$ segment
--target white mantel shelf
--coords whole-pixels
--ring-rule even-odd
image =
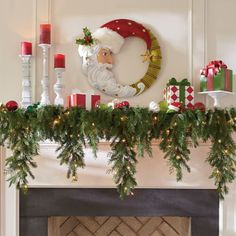
[[[97,158],[94,158],[92,151],[89,147],[85,148],[85,160],[86,166],[82,169],[78,168],[78,182],[73,182],[69,179],[66,178],[67,166],[60,166],[56,151],[58,146],[56,143],[46,142],[40,143],[40,156],[35,157],[38,167],[33,170],[35,177],[34,181],[30,178],[29,187],[34,188],[86,188],[90,187],[97,188],[113,188],[115,185],[112,179],[112,175],[108,173],[109,168],[107,155],[110,151],[110,143],[106,141],[101,141],[98,146]],[[212,179],[208,179],[211,173],[211,168],[205,161],[209,152],[210,143],[206,143],[200,142],[198,148],[191,148],[191,154],[189,164],[191,168],[191,174],[183,170],[184,173],[183,180],[178,182],[176,180],[175,171],[170,175],[168,161],[163,158],[164,154],[159,150],[159,140],[152,141],[153,157],[144,156],[145,158],[137,157],[138,161],[136,178],[138,184],[138,188],[181,188],[185,189],[189,188],[194,189],[214,189],[215,187]]]

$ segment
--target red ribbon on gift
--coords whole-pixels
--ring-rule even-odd
[[[225,90],[227,91],[231,91],[230,88],[230,71],[229,70],[225,70]]]
[[[214,90],[214,86],[213,79],[216,74],[223,68],[227,69],[227,65],[221,60],[214,60],[216,61],[211,61],[206,67],[202,69],[201,74],[208,78],[207,85],[207,90],[209,91]],[[229,85],[225,85],[228,87],[229,87]]]

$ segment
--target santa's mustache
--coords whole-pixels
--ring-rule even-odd
[[[98,67],[100,68],[104,68],[109,69],[109,70],[113,68],[113,64],[105,63],[98,63]]]

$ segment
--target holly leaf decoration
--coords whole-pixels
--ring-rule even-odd
[[[84,45],[89,46],[94,44],[95,42],[95,40],[93,39],[91,31],[86,27],[84,29],[83,27],[84,38],[81,39],[81,38],[76,39],[76,44],[80,45]]]

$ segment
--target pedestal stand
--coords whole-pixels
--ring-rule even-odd
[[[233,95],[234,93],[232,92],[220,90],[216,91],[211,91],[199,92],[199,94],[205,94],[211,97],[214,101],[214,107],[219,107],[217,108],[221,107],[220,103],[220,99],[225,96],[228,95]]]
[[[41,99],[40,104],[41,106],[45,105],[49,105],[50,104],[49,93],[49,69],[48,60],[49,48],[52,46],[49,44],[39,44],[39,47],[41,47],[43,51],[43,79],[41,80],[42,88],[43,91],[41,95]]]

